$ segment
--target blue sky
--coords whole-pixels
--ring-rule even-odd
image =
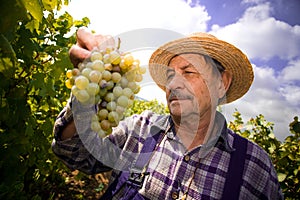
[[[128,35],[133,36],[123,40],[123,44],[132,43],[139,45],[138,38],[134,30],[148,28],[168,30],[156,37],[155,36],[142,38],[147,42],[142,44],[142,48],[134,51],[136,56],[141,60],[142,64],[146,65],[150,54],[156,46],[180,35],[184,35],[199,31],[208,32],[240,48],[248,57],[253,66],[255,75],[254,83],[247,94],[240,99],[223,107],[223,111],[228,120],[232,120],[232,114],[236,108],[241,112],[245,121],[260,114],[264,115],[267,121],[275,122],[274,133],[280,139],[285,138],[289,132],[288,125],[296,115],[300,116],[300,19],[299,15],[300,5],[300,0],[171,0],[72,0],[65,9],[77,20],[87,16],[91,21],[90,28],[98,33],[124,37]],[[142,85],[140,96],[147,99],[157,99],[165,103],[164,95],[146,75]],[[155,45],[147,40],[156,40]]]

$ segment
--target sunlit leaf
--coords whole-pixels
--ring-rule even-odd
[[[33,32],[39,28],[39,21],[37,20],[32,20],[28,22],[25,27],[31,31],[32,32]]]
[[[44,6],[44,7],[46,10],[51,11],[56,8],[56,7],[58,4],[57,0],[42,0],[42,2]]]
[[[278,178],[279,182],[283,182],[287,176],[288,175],[281,173],[276,174],[278,175]]]
[[[28,12],[32,15],[35,20],[37,20],[37,23],[40,23],[42,19],[43,15],[43,11],[41,6],[39,2],[39,0],[21,0]]]

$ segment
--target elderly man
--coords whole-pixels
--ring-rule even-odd
[[[54,128],[55,138],[53,142],[53,151],[70,169],[78,169],[86,173],[91,174],[112,170],[111,183],[102,199],[252,199],[283,199],[276,172],[268,155],[263,149],[229,130],[223,115],[217,111],[217,106],[231,102],[243,96],[251,86],[253,79],[252,67],[246,56],[234,46],[211,35],[204,33],[197,33],[186,37],[172,41],[158,48],[152,55],[149,62],[149,70],[152,77],[159,87],[165,91],[170,115],[164,116],[155,114],[149,111],[127,118],[120,122],[110,135],[104,138],[100,138],[89,129],[80,127],[88,122],[88,116],[93,111],[93,107],[83,107],[71,101],[59,115]],[[71,59],[75,65],[90,55],[90,51],[104,41],[104,37],[93,35],[80,28],[77,35],[78,43],[70,49],[70,55]]]

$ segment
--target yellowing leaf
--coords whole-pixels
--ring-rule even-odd
[[[39,2],[39,0],[33,0],[27,1],[29,0],[22,0],[22,2],[24,5],[26,9],[33,17],[35,19],[39,22],[42,20],[43,15],[43,11],[41,6]]]
[[[38,30],[39,26],[39,22],[36,20],[32,20],[28,22],[25,26],[25,27],[31,31],[33,33],[34,30]]]
[[[58,7],[58,3],[57,0],[42,0],[42,2],[44,6],[45,9],[49,11],[51,11],[56,8],[57,5]]]
[[[283,182],[285,179],[287,175],[282,173],[278,173],[278,178],[279,182]]]

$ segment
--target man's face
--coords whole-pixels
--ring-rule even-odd
[[[216,108],[219,97],[220,84],[222,84],[220,76],[212,66],[206,62],[205,58],[201,55],[197,54],[193,54],[182,54],[173,58],[170,62],[167,70],[167,74],[166,95],[168,105],[170,112],[173,116],[180,117],[184,117],[192,115],[196,115],[201,117],[207,114],[211,115],[212,110]]]

